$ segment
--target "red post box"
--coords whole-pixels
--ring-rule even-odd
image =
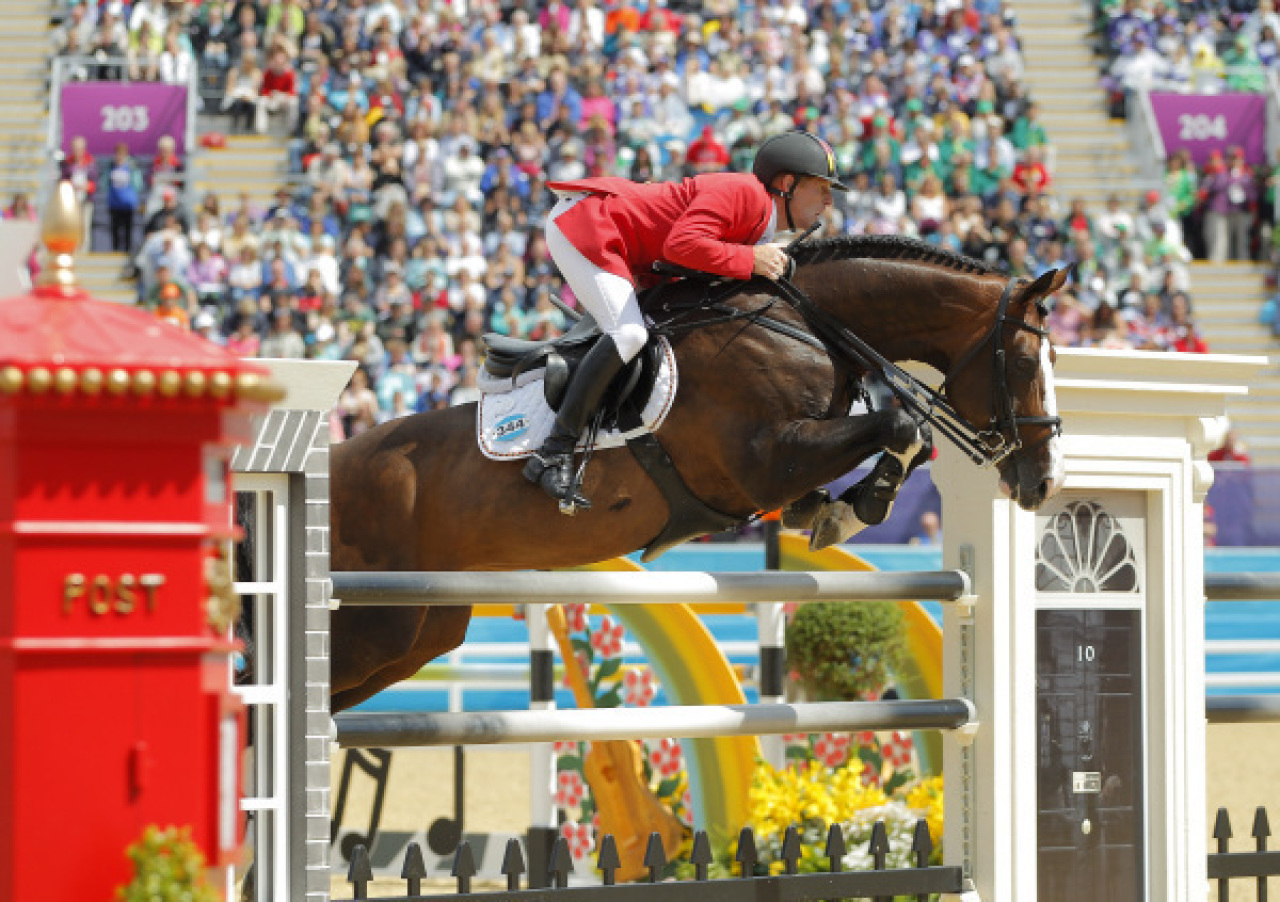
[[[248,433],[248,416],[277,395],[264,371],[139,309],[93,300],[75,287],[70,268],[80,222],[69,183],[61,185],[43,227],[50,265],[32,294],[0,301],[0,900],[109,900],[133,875],[125,851],[150,824],[188,826],[211,866],[224,875],[241,843],[238,802],[242,715],[229,691],[229,624],[238,609],[224,552],[233,530],[228,462],[231,446]]]

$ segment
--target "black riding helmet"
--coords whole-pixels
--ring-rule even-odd
[[[753,165],[753,173],[770,194],[783,198],[789,228],[795,228],[790,209],[792,193],[773,188],[771,183],[776,175],[789,173],[799,176],[813,176],[827,181],[833,190],[846,191],[851,190],[837,179],[834,153],[827,143],[809,132],[797,130],[780,134],[767,139],[758,149]]]

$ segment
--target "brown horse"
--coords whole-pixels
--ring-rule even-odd
[[[794,253],[798,265],[791,284],[821,312],[802,316],[772,283],[753,281],[726,305],[791,325],[791,336],[745,317],[672,334],[680,376],[680,394],[657,435],[692,494],[713,509],[737,518],[789,506],[789,524],[825,528],[830,540],[844,538],[850,497],[832,501],[814,492],[881,450],[912,454],[923,438],[917,420],[900,407],[850,417],[863,366],[824,337],[828,349],[795,333],[822,333],[815,316],[848,330],[891,361],[920,360],[947,376],[941,391],[999,472],[1002,486],[1022,507],[1034,510],[1054,491],[1060,468],[1049,343],[1044,331],[1045,299],[1064,284],[1066,270],[1014,282],[981,264],[926,244],[899,238],[837,238],[815,241]],[[542,491],[524,480],[519,463],[490,461],[477,449],[474,403],[387,422],[331,449],[331,557],[333,571],[498,570],[563,568],[608,559],[650,545],[668,526],[668,503],[627,448],[599,452],[592,460],[583,487],[595,506],[574,517],[562,516]],[[341,608],[332,620],[332,705],[335,712],[360,702],[462,643],[471,612],[465,607]],[[706,288],[682,281],[665,290],[668,308],[702,298]]]

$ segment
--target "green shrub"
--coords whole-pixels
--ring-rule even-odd
[[[786,633],[787,667],[797,674],[809,697],[827,700],[857,700],[881,691],[905,657],[906,649],[902,612],[896,603],[888,602],[852,604],[812,603],[800,605]]]
[[[190,839],[190,827],[160,829],[152,825],[146,828],[141,839],[128,848],[127,853],[134,865],[135,875],[131,883],[117,889],[117,899],[121,902],[221,902],[221,894],[207,883],[205,869],[205,859],[197,845]]]

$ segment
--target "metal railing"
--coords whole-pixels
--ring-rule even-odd
[[[1167,155],[1161,132],[1157,123],[1149,91],[1145,89],[1127,91],[1126,100],[1127,117],[1126,125],[1131,153],[1142,178],[1163,180]]]

